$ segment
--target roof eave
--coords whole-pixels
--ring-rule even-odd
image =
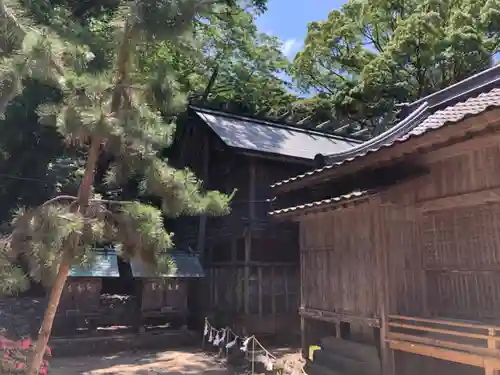
[[[256,157],[268,159],[278,160],[286,162],[293,162],[307,166],[314,166],[314,160],[307,158],[302,158],[294,156],[287,155],[269,152],[256,150],[251,150],[230,146],[226,144],[227,147],[231,149],[240,154],[245,155],[252,157]]]
[[[369,155],[358,157],[349,162],[338,165],[330,165],[318,172],[310,171],[310,175],[285,183],[276,183],[270,186],[276,194],[297,190],[312,185],[324,182],[330,179],[340,177],[346,174],[355,172],[365,168],[370,168],[386,164],[415,153],[428,151],[434,147],[443,147],[449,143],[451,138],[457,141],[461,138],[456,133],[464,133],[460,136],[470,136],[487,128],[500,125],[500,108],[496,107],[492,107],[482,112],[464,117],[457,122],[450,122],[436,129],[428,131],[418,136],[414,136],[402,142],[396,142],[387,147],[384,147]],[[440,138],[435,136],[440,134]],[[436,137],[436,141],[431,141]]]
[[[334,198],[316,202],[309,203],[294,207],[290,207],[273,211],[269,213],[270,219],[285,221],[298,221],[303,216],[334,210],[347,207],[364,202],[368,200],[379,192],[373,189],[372,191],[365,191],[348,198],[344,197],[340,197],[337,200]],[[345,196],[351,195],[349,194]]]

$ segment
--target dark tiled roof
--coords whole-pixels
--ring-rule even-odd
[[[254,151],[304,159],[312,161],[317,154],[330,154],[347,150],[359,144],[360,141],[287,125],[229,114],[224,112],[191,107],[194,112],[208,125],[227,146],[248,151]]]
[[[95,257],[93,263],[87,267],[77,266],[73,266],[70,271],[69,276],[72,277],[119,277],[119,272],[117,256],[115,250],[111,249],[95,249]]]
[[[154,267],[146,264],[138,259],[131,260],[130,262],[133,276],[139,278],[152,278],[156,277],[173,278],[199,278],[204,277],[204,272],[197,256],[183,253],[172,253],[171,257],[176,266],[176,270],[172,269],[169,273],[159,275],[155,273]]]
[[[439,129],[446,125],[458,122],[469,116],[477,115],[491,108],[500,107],[500,66],[494,67],[446,89],[438,92],[409,105],[408,109],[412,111],[410,115],[392,128],[372,139],[347,151],[328,155],[325,159],[329,165],[276,183],[271,187],[277,187],[318,174],[385,148],[404,142],[411,138],[421,136],[431,131]]]
[[[278,216],[284,214],[298,211],[311,208],[317,208],[333,204],[345,202],[353,200],[362,197],[369,195],[368,191],[355,191],[350,193],[336,197],[319,201],[304,204],[292,207],[285,208],[276,210],[269,213],[270,216]]]

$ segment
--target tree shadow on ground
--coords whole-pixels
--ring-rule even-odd
[[[99,357],[67,358],[55,359],[51,361],[50,375],[150,375],[154,374],[161,375],[199,375],[203,374],[212,375],[229,375],[230,373],[219,360],[213,357],[196,350],[186,350],[182,351],[167,351],[154,353],[148,352],[138,352],[120,353],[115,355]]]

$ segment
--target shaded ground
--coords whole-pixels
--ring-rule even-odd
[[[122,353],[115,355],[99,357],[55,358],[50,361],[50,375],[151,375],[155,374],[160,375],[199,375],[203,374],[216,375],[230,375],[232,373],[226,369],[224,363],[220,360],[214,357],[195,350],[172,351],[168,351],[151,353],[147,352]]]

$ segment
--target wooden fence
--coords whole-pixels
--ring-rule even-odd
[[[484,368],[485,375],[497,375],[500,368],[500,327],[491,325],[477,324],[473,322],[444,319],[431,319],[397,315],[390,315],[388,323],[388,334],[387,341],[392,349],[400,351],[476,367]]]

